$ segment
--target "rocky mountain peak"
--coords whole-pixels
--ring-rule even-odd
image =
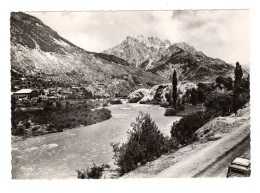
[[[163,52],[172,44],[169,40],[161,40],[160,38],[151,36],[152,37],[146,37],[142,35],[138,35],[136,36],[127,36],[126,39],[116,46],[104,51],[104,53],[114,55],[125,60],[131,64],[133,66],[140,67],[144,62],[148,64],[156,60],[161,57]],[[145,67],[147,66],[146,64]]]
[[[159,49],[161,47],[169,47],[171,44],[172,43],[168,40],[164,40],[163,42],[160,38],[152,36],[150,37],[146,37],[142,35],[139,35],[135,36],[127,36],[126,40],[122,42],[129,43],[142,44],[148,47],[153,47]]]

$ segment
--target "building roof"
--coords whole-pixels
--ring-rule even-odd
[[[28,94],[32,92],[34,90],[30,89],[22,89],[18,91],[13,94]]]

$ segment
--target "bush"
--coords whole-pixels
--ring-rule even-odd
[[[115,160],[115,164],[119,166],[121,175],[125,173],[129,172],[137,168],[138,165],[142,165],[150,161],[154,160],[164,154],[168,152],[173,148],[173,144],[169,138],[164,137],[162,133],[158,129],[157,125],[151,119],[150,114],[143,114],[141,111],[136,119],[136,122],[131,124],[132,130],[127,131],[128,137],[127,142],[121,145],[118,143],[111,143],[113,150],[114,154],[113,159]]]
[[[245,78],[240,81],[236,81],[234,85],[233,94],[234,92],[233,105],[233,111],[236,113],[238,109],[242,108],[250,99],[250,82],[249,77],[247,78]]]
[[[183,104],[181,103],[179,104],[178,105],[177,109],[178,107],[178,111],[182,111],[186,109],[185,108]]]
[[[31,124],[28,120],[25,124],[25,128],[27,129],[30,128]]]
[[[101,164],[103,165],[97,166],[93,161],[93,167],[85,169],[77,170],[76,169],[78,179],[97,179],[101,178],[102,174],[105,169],[106,168],[110,168],[110,166],[106,164]]]
[[[233,85],[233,82],[231,77],[227,77],[219,76],[216,78],[216,83],[218,84],[222,84],[229,90],[231,90]]]
[[[19,136],[20,135],[24,135],[25,131],[24,133],[24,128],[20,126],[16,127],[12,127],[12,132],[11,130],[12,135]]]
[[[176,111],[172,108],[167,108],[165,111],[164,116],[175,116],[176,115]]]
[[[122,104],[122,101],[120,99],[116,99],[114,100],[110,100],[110,104]]]
[[[104,103],[103,106],[104,107],[108,107],[108,103]]]
[[[231,91],[227,91],[223,90],[222,92],[220,91],[214,91],[210,93],[207,97],[206,102],[205,100],[205,105],[209,110],[218,112],[221,114],[219,115],[225,116],[230,115],[233,111],[233,94]]]
[[[202,126],[216,116],[217,115],[213,112],[208,112],[198,111],[200,112],[193,113],[183,117],[179,122],[173,124],[172,128],[171,129],[171,134],[172,138],[176,140],[178,144],[185,145],[189,144],[190,143],[194,140],[193,138],[193,134]]]
[[[164,107],[165,108],[169,107],[169,104],[166,102],[161,102],[160,105],[160,107]]]

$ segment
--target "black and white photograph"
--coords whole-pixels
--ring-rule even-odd
[[[214,10],[202,10],[134,11],[55,11],[10,11],[10,55],[11,91],[10,95],[11,107],[11,179],[105,179],[160,178],[251,178],[250,97],[250,37],[249,16],[249,9],[226,10],[222,9]]]

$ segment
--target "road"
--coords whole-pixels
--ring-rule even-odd
[[[248,137],[247,139],[240,144],[233,150],[226,155],[222,157],[214,162],[209,166],[202,171],[192,177],[226,177],[228,166],[235,158],[242,155],[243,156],[250,157],[250,138]]]
[[[246,121],[246,123],[236,128],[236,130],[220,139],[212,142],[208,142],[207,146],[203,148],[199,149],[195,148],[188,152],[178,158],[175,157],[176,163],[164,170],[160,172],[153,177],[158,178],[180,178],[203,177],[225,177],[228,165],[234,158],[242,153],[250,154],[250,126]]]

